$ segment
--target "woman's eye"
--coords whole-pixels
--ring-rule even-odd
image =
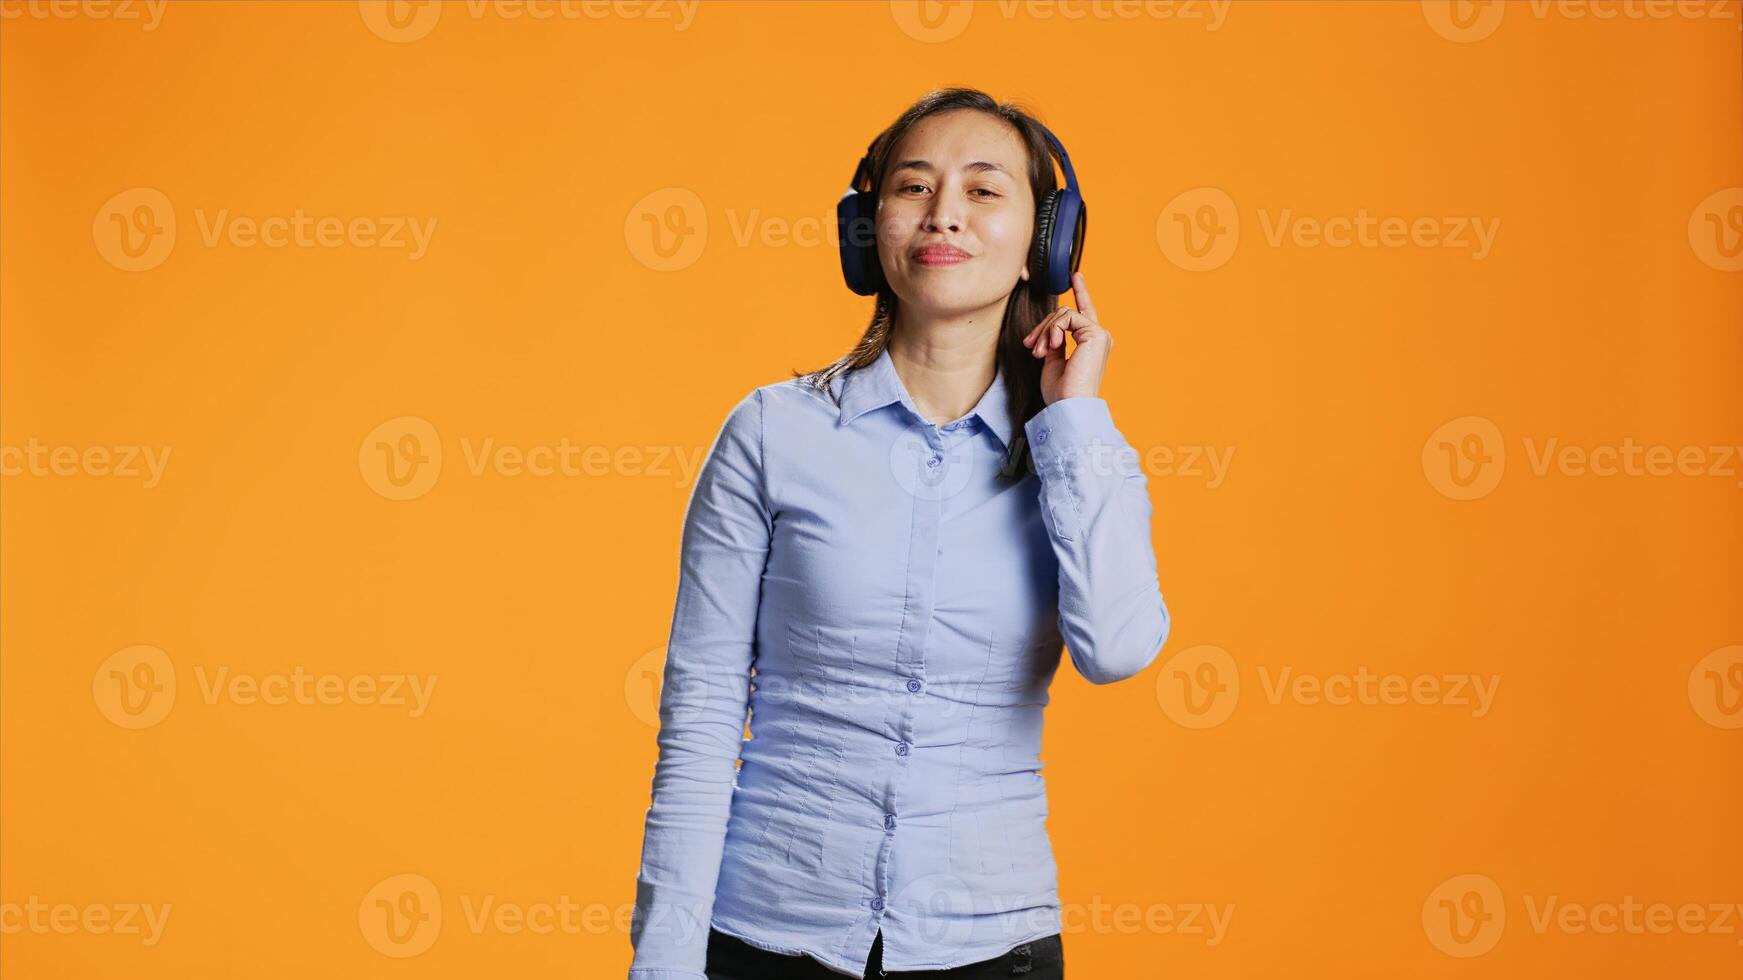
[[[910,184],[901,186],[899,189],[904,192],[915,191],[927,191],[926,185],[915,183]],[[989,188],[973,188],[970,194],[983,193],[989,198],[995,198],[1001,196],[995,191]]]

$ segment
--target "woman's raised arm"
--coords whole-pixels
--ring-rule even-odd
[[[1107,402],[1101,397],[1081,396],[1059,399],[1028,420],[1024,429],[1035,459],[1041,486],[1042,512],[1059,564],[1059,608],[1061,632],[1077,671],[1094,684],[1106,684],[1134,676],[1153,662],[1170,633],[1171,619],[1161,591],[1151,534],[1152,506],[1144,474],[1133,451],[1114,425]]]

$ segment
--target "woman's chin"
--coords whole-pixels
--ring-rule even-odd
[[[1007,293],[999,292],[982,295],[984,291],[968,288],[966,284],[948,285],[944,282],[945,276],[923,276],[896,290],[898,297],[904,306],[915,311],[940,316],[971,313],[985,308],[1003,299]]]

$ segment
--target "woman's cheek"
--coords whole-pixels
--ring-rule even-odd
[[[1021,256],[1025,253],[1030,230],[1028,225],[1014,218],[1001,217],[995,225],[993,241],[997,243],[997,250],[1006,257]]]
[[[887,208],[879,215],[878,226],[878,244],[883,247],[893,247],[899,251],[911,239],[915,225],[915,221],[912,216],[899,211],[893,211]]]

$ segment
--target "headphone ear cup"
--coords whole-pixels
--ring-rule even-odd
[[[846,281],[851,290],[858,295],[873,295],[885,284],[876,252],[875,241],[876,199],[870,192],[851,190],[838,203],[838,235],[842,270]]]
[[[1055,189],[1044,198],[1037,210],[1034,240],[1030,263],[1031,286],[1049,283],[1049,271],[1052,239],[1061,190]]]
[[[866,281],[868,285],[868,295],[875,294],[886,285],[876,246],[877,197],[875,193],[867,192],[858,196],[860,207],[860,224],[865,241],[861,247],[866,273]]]

